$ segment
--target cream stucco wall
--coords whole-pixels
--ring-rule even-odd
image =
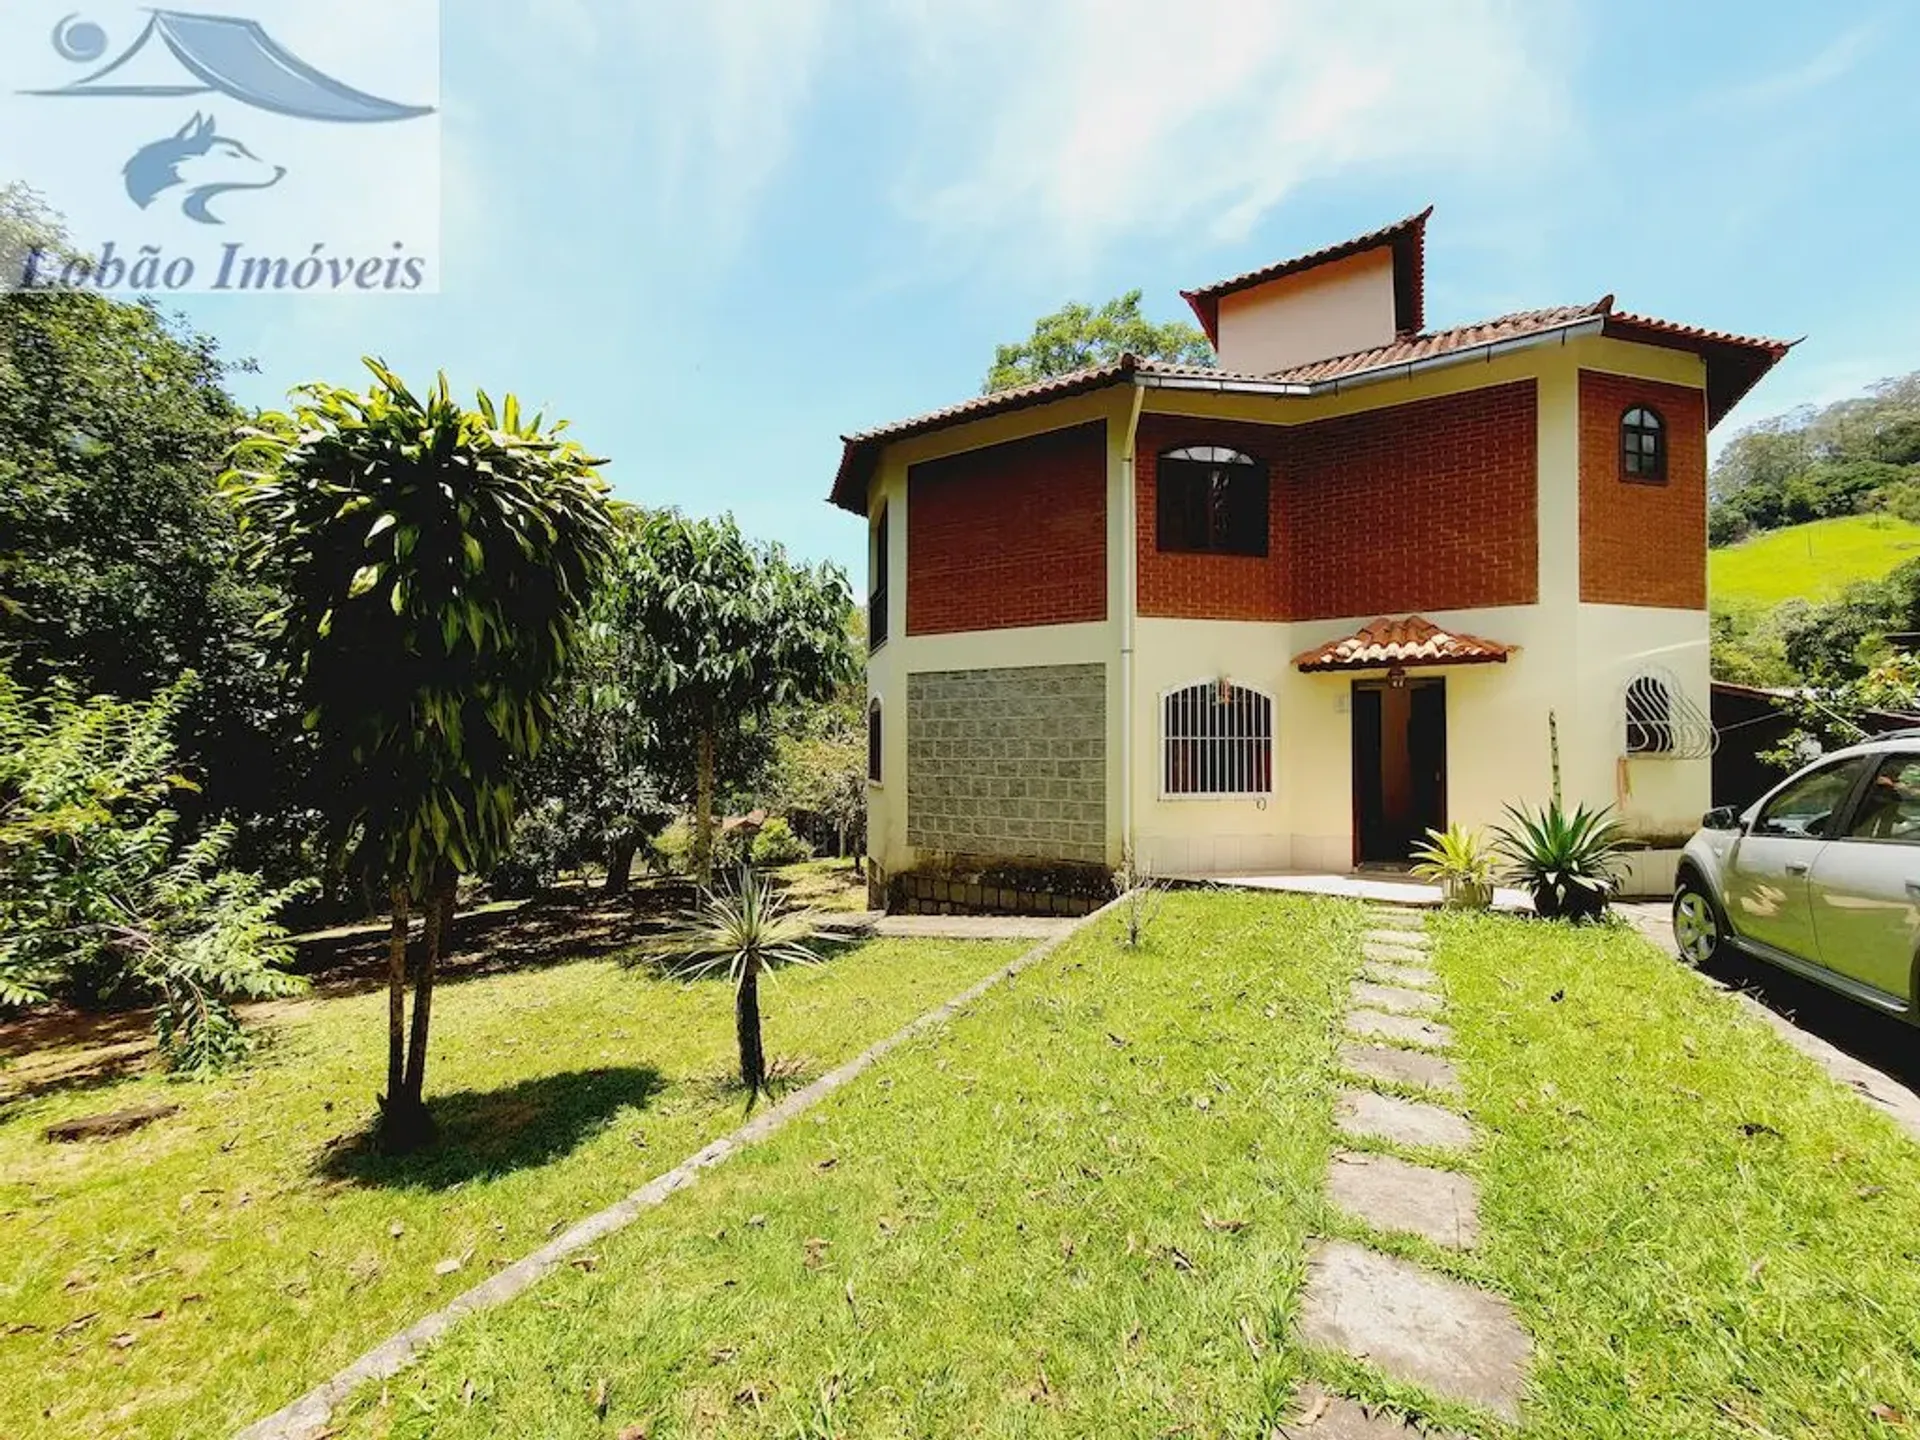
[[[870,791],[870,851],[890,874],[919,859],[906,843],[905,675],[914,671],[1105,662],[1108,668],[1109,859],[1117,863],[1128,823],[1140,855],[1160,873],[1216,873],[1278,868],[1347,869],[1353,860],[1350,675],[1302,675],[1288,661],[1316,643],[1350,633],[1374,615],[1284,624],[1126,618],[1133,573],[1133,477],[1129,454],[1135,408],[1293,424],[1527,377],[1538,385],[1539,599],[1535,605],[1427,613],[1434,622],[1520,647],[1507,664],[1413,670],[1447,680],[1447,814],[1468,825],[1492,825],[1507,802],[1544,800],[1552,784],[1547,715],[1557,720],[1563,795],[1571,803],[1614,804],[1635,834],[1660,839],[1690,830],[1708,804],[1711,770],[1706,759],[1621,758],[1625,684],[1644,666],[1656,665],[1676,678],[1693,707],[1708,709],[1708,630],[1705,612],[1580,604],[1578,597],[1578,370],[1590,368],[1697,386],[1704,380],[1700,360],[1682,352],[1583,338],[1314,397],[1258,397],[1122,387],[896,444],[883,455],[871,497],[890,511],[891,639],[869,662],[870,690],[883,701],[883,783]],[[906,636],[907,468],[915,461],[1097,418],[1107,420],[1109,616],[1104,622],[917,637]],[[1263,800],[1160,797],[1159,697],[1166,689],[1224,676],[1275,697],[1274,793]]]
[[[1219,358],[1224,369],[1263,375],[1312,360],[1353,353],[1391,342],[1396,334],[1392,247],[1384,246],[1220,298],[1217,325]]]

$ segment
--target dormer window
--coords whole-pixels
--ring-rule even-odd
[[[1667,474],[1666,435],[1664,421],[1657,411],[1645,406],[1634,406],[1625,412],[1621,420],[1622,475],[1625,479],[1644,482],[1664,482]]]
[[[1200,445],[1163,452],[1157,463],[1157,546],[1161,552],[1193,552],[1265,557],[1269,549],[1269,486],[1266,468],[1252,457],[1225,447]]]

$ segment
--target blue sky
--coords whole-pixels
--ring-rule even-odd
[[[1131,0],[725,0],[667,6],[612,0],[449,0],[443,49],[444,293],[430,297],[197,297],[189,317],[262,368],[237,388],[264,404],[306,378],[356,379],[360,354],[380,354],[410,375],[446,368],[460,386],[510,390],[569,417],[626,499],[736,515],[749,531],[852,568],[865,546],[860,523],[824,504],[843,434],[975,394],[993,349],[1059,303],[1144,288],[1150,314],[1185,316],[1177,292],[1437,205],[1428,240],[1429,325],[1616,293],[1622,308],[1749,333],[1810,337],[1721,430],[1920,366],[1919,190],[1911,182],[1920,118],[1920,6],[1741,3],[1183,3]]]

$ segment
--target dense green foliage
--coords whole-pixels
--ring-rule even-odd
[[[1199,329],[1182,321],[1155,324],[1141,314],[1142,291],[1135,289],[1095,309],[1075,301],[1037,320],[1028,339],[998,346],[982,391],[991,393],[1093,366],[1111,363],[1126,353],[1208,368],[1217,364],[1211,344]]]
[[[285,995],[300,987],[284,970],[292,950],[274,917],[292,893],[269,890],[251,873],[221,868],[234,834],[230,825],[216,824],[191,841],[180,837],[173,801],[187,785],[174,771],[172,730],[191,685],[181,681],[150,702],[77,697],[61,688],[34,700],[0,667],[0,1005],[27,1005],[58,994],[132,997],[157,1003],[160,1052],[175,1069],[202,1069],[238,1055],[245,1045],[228,1001],[237,996]]]
[[[422,401],[385,367],[368,360],[375,382],[366,394],[316,383],[297,392],[292,414],[266,413],[243,431],[228,479],[261,566],[282,577],[288,600],[275,617],[285,663],[313,743],[314,798],[350,871],[389,891],[393,925],[388,1091],[383,1100],[383,1136],[401,1148],[429,1134],[422,1098],[434,970],[452,916],[458,877],[489,870],[509,850],[518,771],[536,756],[556,710],[559,685],[612,546],[613,524],[594,459],[508,395],[498,408],[483,392],[473,410],[456,403],[443,374]],[[410,906],[425,909],[425,956],[416,973],[411,1039],[401,1063],[405,930]]]
[[[1920,372],[1875,385],[1867,394],[1815,409],[1805,408],[1758,424],[1737,435],[1720,455],[1711,479],[1710,540],[1718,546],[1749,534],[1813,520],[1879,509],[1912,517],[1920,512]]]
[[[692,806],[694,822],[691,868],[703,884],[710,880],[716,781],[722,755],[763,734],[771,746],[771,721],[782,708],[827,700],[858,671],[847,624],[852,601],[844,573],[830,564],[811,567],[795,563],[779,545],[756,546],[745,539],[731,518],[698,521],[670,511],[648,516],[615,579],[619,625],[647,639],[642,664],[633,679],[642,710],[654,719],[654,769],[676,804]]]
[[[314,869],[306,844],[312,821],[293,800],[301,754],[295,724],[263,653],[255,622],[275,604],[275,577],[239,571],[235,520],[217,488],[223,455],[242,413],[223,388],[229,369],[212,342],[153,309],[80,292],[35,295],[0,295],[0,651],[20,683],[36,690],[59,680],[83,692],[132,700],[159,696],[191,669],[199,680],[177,703],[175,730],[179,760],[200,788],[180,797],[181,822],[191,834],[223,821],[237,825],[240,858],[284,881]],[[58,228],[26,191],[0,189],[0,246],[28,236],[59,245]]]

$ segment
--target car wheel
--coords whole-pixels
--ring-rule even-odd
[[[1672,911],[1673,933],[1682,959],[1697,967],[1708,966],[1721,957],[1726,943],[1726,927],[1717,903],[1696,878],[1683,875],[1674,897]]]

